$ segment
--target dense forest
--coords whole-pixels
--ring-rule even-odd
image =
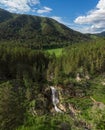
[[[27,47],[19,46],[9,46],[9,44],[1,44],[0,47],[0,129],[3,130],[57,130],[63,130],[61,129],[70,130],[81,130],[85,129],[94,130],[104,130],[105,128],[105,92],[105,50],[105,39],[100,38],[86,43],[78,43],[62,49],[62,53],[59,57],[55,54],[51,54],[46,51],[40,51],[31,49]],[[52,109],[54,108],[52,103],[50,86],[55,86],[59,93],[60,104],[59,107],[60,108],[64,107],[65,108],[63,113],[58,113]],[[78,76],[81,80],[78,81],[76,78]],[[60,106],[62,103],[62,107]]]
[[[70,47],[65,48],[62,52],[62,56],[57,61],[53,61],[49,67],[49,74],[54,73],[54,76],[57,76],[59,79],[60,77],[64,78],[64,74],[66,76],[75,76],[77,72],[78,73],[82,76],[89,75],[87,74],[96,75],[103,73],[105,70],[105,51],[104,53],[105,47],[105,39],[98,39],[87,43],[83,43],[71,45]],[[59,71],[60,73],[60,74],[58,73]],[[63,81],[62,78],[61,81]]]

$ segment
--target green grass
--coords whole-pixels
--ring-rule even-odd
[[[28,118],[28,119],[24,125],[19,127],[17,130],[63,130],[64,128],[63,129],[62,124],[66,124],[67,125],[65,126],[69,128],[66,130],[71,130],[71,124],[73,125],[72,127],[74,126],[73,122],[70,116],[66,114],[57,114],[53,116],[52,115],[48,115],[38,116]]]
[[[103,83],[101,82],[104,82],[104,75],[101,75],[99,76],[94,79],[93,80],[91,86],[91,90],[93,94],[93,98],[97,101],[105,103],[105,86],[101,84]]]
[[[58,57],[62,55],[62,52],[63,48],[58,48],[56,49],[48,49],[47,52],[49,52],[50,54],[54,54],[53,53]]]

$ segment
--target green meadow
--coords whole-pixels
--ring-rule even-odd
[[[58,48],[56,49],[48,49],[47,52],[51,53],[49,54],[54,54],[58,57],[62,54],[63,48]]]

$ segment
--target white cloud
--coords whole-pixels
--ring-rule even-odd
[[[12,12],[23,13],[27,12],[31,10],[31,6],[34,5],[36,5],[40,3],[40,1],[38,0],[0,0],[0,7],[4,6],[2,7],[4,7],[8,10]]]
[[[71,29],[76,30],[78,30],[78,26],[77,28],[75,24],[71,22],[67,22],[65,19],[65,17],[55,16],[53,16],[49,17],[57,21],[58,21],[58,22],[63,24]]]
[[[38,9],[37,12],[38,13],[40,14],[47,13],[51,12],[53,10],[51,8],[44,6],[46,7],[41,8],[43,9]]]
[[[94,33],[100,32],[105,30],[105,0],[99,0],[98,5],[97,3],[96,8],[88,12],[86,16],[81,16],[77,17],[74,21],[75,23],[83,25],[82,24],[86,25],[85,26],[85,32],[89,32]]]
[[[69,23],[65,21],[67,20],[64,20],[65,18],[58,16],[51,16],[50,18],[54,19],[59,22],[69,27],[73,25],[69,22]]]
[[[99,1],[96,7],[100,9],[104,9],[105,11],[105,0],[99,0]]]
[[[57,21],[61,23],[64,23],[64,20],[63,22],[62,17],[56,16],[52,16],[51,18],[56,20]]]

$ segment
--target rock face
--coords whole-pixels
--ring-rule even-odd
[[[100,84],[105,85],[105,81]]]
[[[90,97],[90,98],[93,102],[93,109],[99,108],[97,109],[104,110],[105,108],[105,104],[101,102],[96,101],[93,97]]]
[[[48,86],[44,88],[43,88],[42,92],[38,93],[36,93],[36,98],[33,100],[31,104],[32,104],[31,107],[30,112],[31,110],[32,115],[42,115],[47,113],[51,113],[53,114],[57,112],[58,113],[69,113],[69,114],[74,116],[79,115],[77,114],[81,112],[80,111],[76,109],[74,105],[66,100],[69,100],[74,97],[78,97],[80,98],[84,97],[84,92],[80,89],[75,89],[74,85],[72,83],[70,84],[69,84],[65,86],[60,85],[56,86]]]
[[[67,111],[65,106],[61,104],[59,104],[59,108],[64,112],[66,112]]]
[[[64,104],[66,103],[62,103],[65,97],[64,96],[66,93],[66,96],[71,96],[69,94],[71,93],[67,93],[65,92],[66,90],[65,91],[62,87],[61,89],[59,86],[54,87],[52,86],[49,88],[51,88],[52,94],[52,101],[55,111],[56,112],[65,113],[69,113],[74,116],[75,116],[79,113],[81,112],[77,110],[69,103]]]
[[[76,81],[78,82],[82,81],[81,80],[79,73],[78,73],[76,77]]]

